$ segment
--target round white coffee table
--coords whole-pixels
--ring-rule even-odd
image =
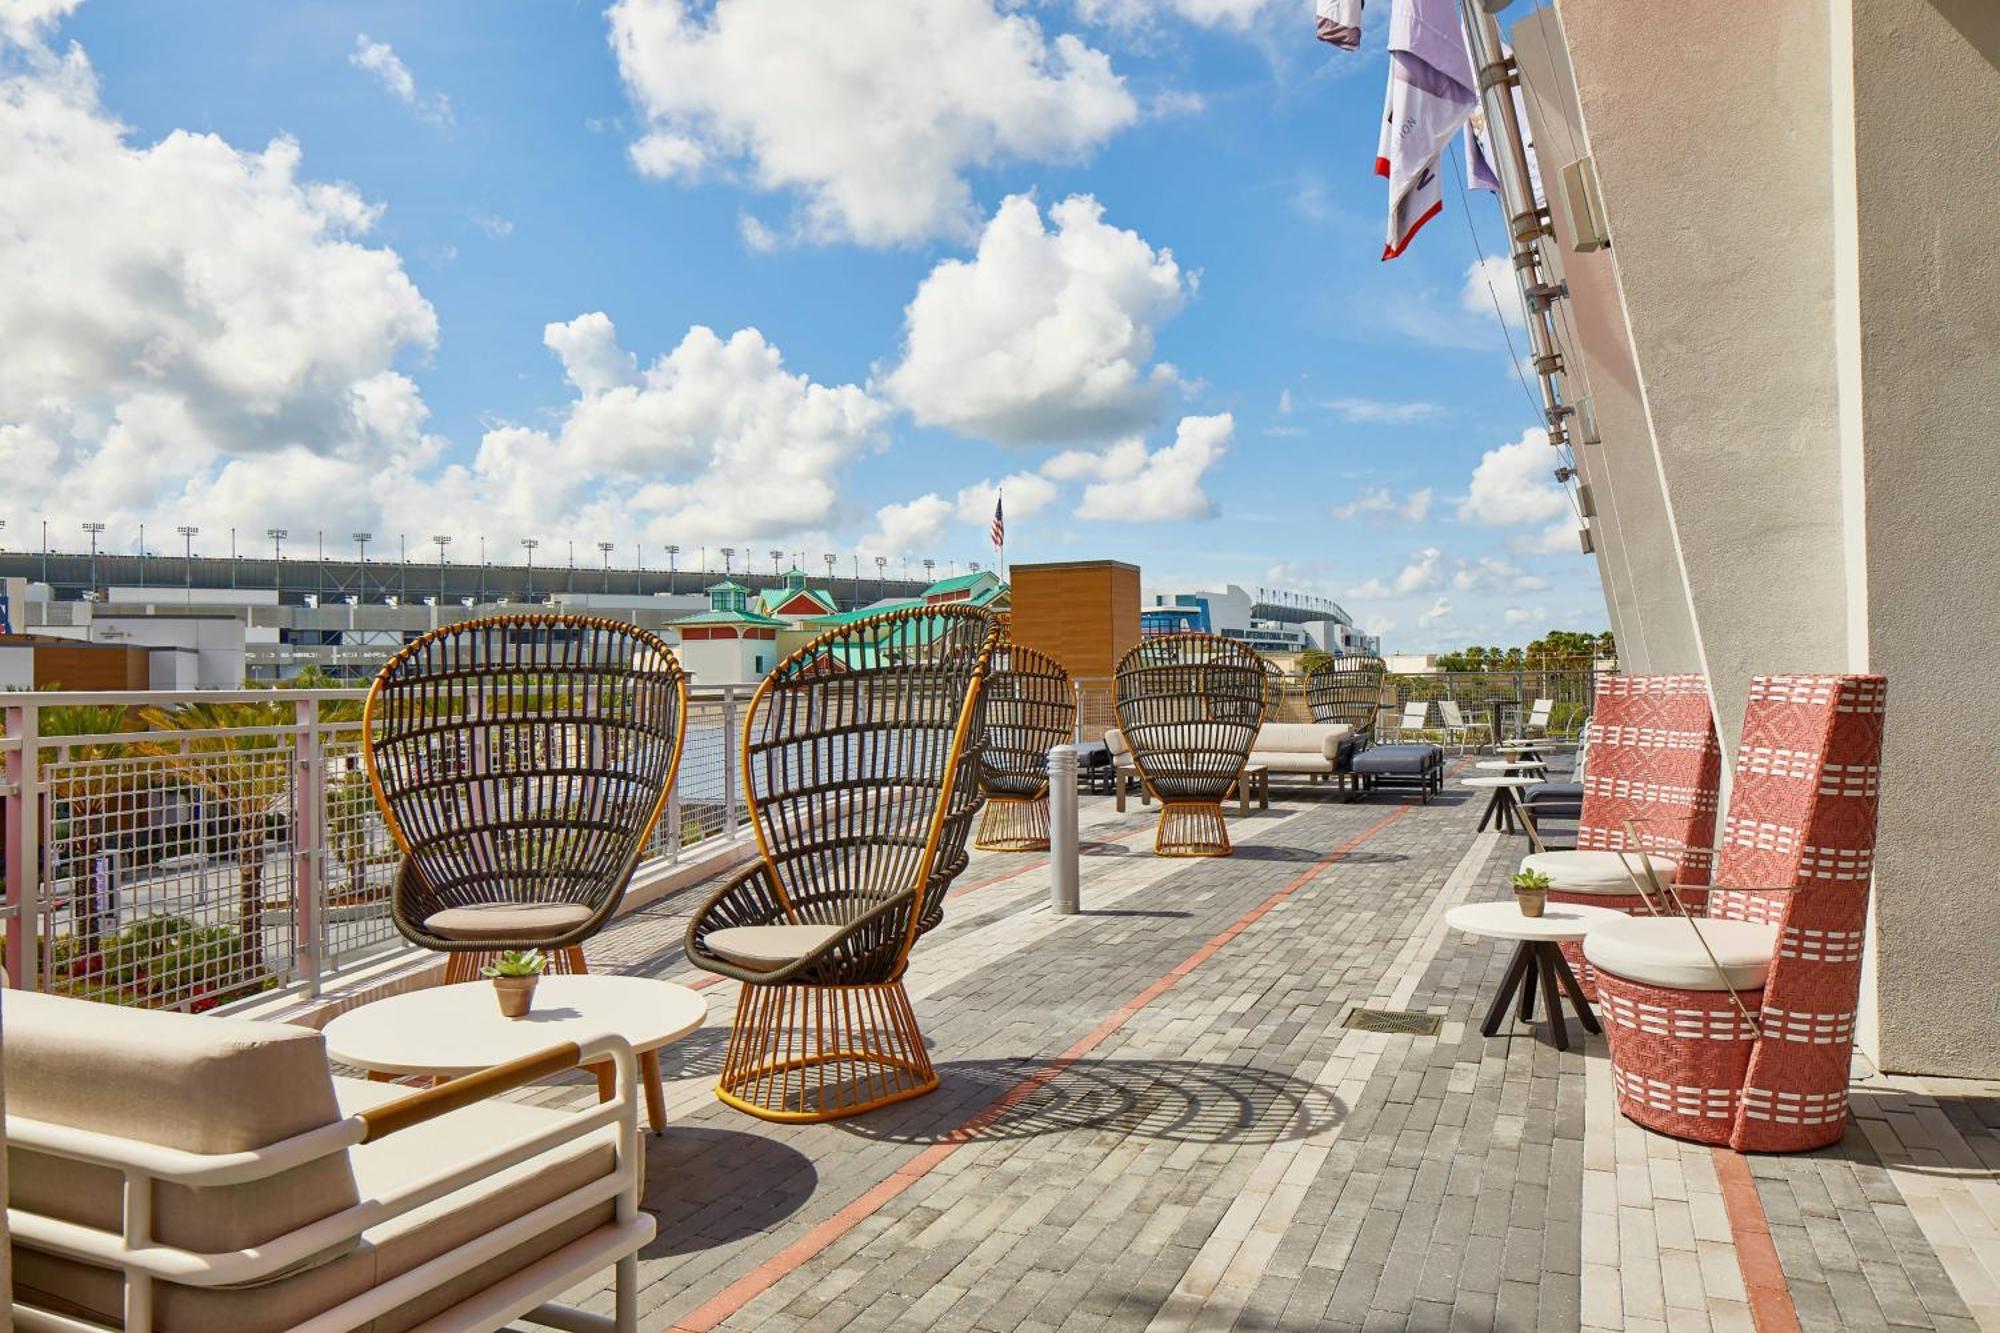
[[[698,1029],[707,1015],[707,1001],[685,986],[646,978],[614,975],[550,975],[540,978],[529,1015],[509,1020],[501,1014],[491,985],[483,981],[438,986],[382,999],[335,1017],[323,1030],[330,1057],[382,1076],[418,1074],[462,1076],[565,1041],[610,1033],[624,1038],[639,1056],[639,1074],[652,1126],[657,1132],[666,1126],[658,1049]],[[615,1095],[611,1065],[596,1066],[601,1098]]]
[[[1532,1022],[1538,982],[1557,1049],[1568,1050],[1569,1042],[1558,986],[1565,992],[1580,1022],[1589,1033],[1602,1032],[1597,1017],[1558,948],[1559,943],[1581,940],[1593,926],[1625,915],[1611,909],[1563,903],[1548,903],[1541,918],[1523,916],[1516,901],[1508,900],[1458,905],[1445,914],[1448,927],[1472,935],[1517,942],[1514,955],[1480,1031],[1488,1037],[1495,1035],[1517,990],[1520,994],[1519,1015],[1523,1022]]]
[[[1528,821],[1520,817],[1520,793],[1527,787],[1542,782],[1544,778],[1515,775],[1481,775],[1460,779],[1460,786],[1491,792],[1487,806],[1481,817],[1478,827],[1483,832],[1490,822],[1497,829],[1509,832],[1526,831],[1537,850],[1541,850],[1538,837]]]

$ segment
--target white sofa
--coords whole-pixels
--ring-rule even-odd
[[[12,990],[6,992],[4,1050],[15,1323],[23,1327],[187,1330],[403,1330],[433,1319],[453,1329],[494,1329],[523,1318],[572,1327],[636,1328],[636,1252],[654,1236],[654,1220],[638,1207],[640,1169],[631,1049],[617,1037],[567,1044],[424,1091],[332,1076],[320,1032],[289,1025],[152,1012]],[[585,1062],[614,1062],[619,1095],[584,1111],[566,1112],[493,1099],[500,1093]],[[551,1305],[553,1297],[615,1266],[615,1317],[596,1316]]]
[[[1274,723],[1262,724],[1248,759],[1249,764],[1265,766],[1272,778],[1304,776],[1316,780],[1338,774],[1341,748],[1353,738],[1356,730],[1350,725],[1334,723]]]

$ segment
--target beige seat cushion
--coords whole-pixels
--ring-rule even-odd
[[[317,1031],[291,1025],[143,1010],[11,989],[4,998],[6,1111],[14,1115],[200,1153],[225,1153],[261,1148],[339,1119],[323,1038]],[[203,1252],[243,1249],[349,1206],[359,1197],[347,1162],[338,1158],[299,1167],[261,1182],[201,1189],[163,1184],[156,1193],[154,1234],[165,1243]],[[16,1148],[9,1151],[11,1205],[79,1224],[115,1230],[122,1213],[122,1175],[112,1169],[80,1164]]]
[[[744,968],[759,971],[774,971],[807,956],[841,933],[844,928],[837,925],[784,924],[725,928],[708,934],[704,940],[706,947],[725,960]]]
[[[208,1290],[159,1285],[156,1327],[162,1330],[247,1333],[284,1329],[352,1298],[610,1172],[616,1162],[612,1130],[604,1129],[578,1139],[364,1232],[360,1244],[330,1262],[268,1283],[238,1288]],[[520,1138],[567,1118],[567,1112],[490,1100],[351,1150],[349,1155],[362,1197],[374,1198],[485,1151],[504,1138]],[[412,1327],[614,1219],[608,1202],[429,1292],[368,1327],[386,1332]],[[17,1249],[17,1284],[25,1279],[32,1296],[116,1322],[119,1286],[109,1271],[62,1262]],[[337,1078],[333,1083],[344,1115],[410,1095],[412,1087]]]
[[[1336,767],[1333,761],[1316,752],[1252,750],[1247,762],[1254,765],[1265,765],[1272,773],[1332,773]]]
[[[1597,969],[1638,983],[1671,989],[1696,991],[1753,990],[1763,987],[1780,932],[1776,924],[1675,917],[1634,916],[1594,926],[1584,940],[1584,956]]]
[[[1593,850],[1561,850],[1530,854],[1519,863],[1522,871],[1537,871],[1548,876],[1554,889],[1571,893],[1631,896],[1638,891],[1626,869],[1627,862],[1635,872],[1640,871],[1640,853]],[[1677,868],[1674,862],[1662,855],[1643,854],[1661,884],[1670,884]]]
[[[1120,766],[1131,767],[1133,762],[1131,749],[1120,729],[1115,727],[1106,730],[1103,734],[1104,741],[1111,753],[1114,763]]]
[[[1253,746],[1253,752],[1265,754],[1289,753],[1317,756],[1331,762],[1338,758],[1341,743],[1355,733],[1350,725],[1333,723],[1267,723],[1261,726]]]
[[[558,938],[586,923],[592,914],[591,909],[580,904],[558,903],[506,903],[496,902],[445,909],[425,919],[424,928],[434,934],[445,939],[496,939],[524,942]]]

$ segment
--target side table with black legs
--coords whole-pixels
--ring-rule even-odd
[[[1558,1050],[1569,1050],[1569,1036],[1563,1012],[1564,997],[1586,1031],[1595,1034],[1602,1030],[1585,994],[1558,947],[1562,942],[1582,940],[1592,926],[1624,915],[1611,909],[1561,903],[1548,903],[1541,917],[1524,916],[1515,900],[1463,904],[1447,911],[1445,921],[1450,928],[1471,935],[1516,942],[1515,952],[1480,1031],[1487,1036],[1495,1036],[1517,998],[1520,1021],[1532,1023],[1538,991]]]

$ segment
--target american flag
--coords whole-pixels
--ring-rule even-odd
[[[990,540],[996,551],[1004,550],[1005,540],[1005,528],[1002,495],[996,493],[996,504],[990,527]]]

